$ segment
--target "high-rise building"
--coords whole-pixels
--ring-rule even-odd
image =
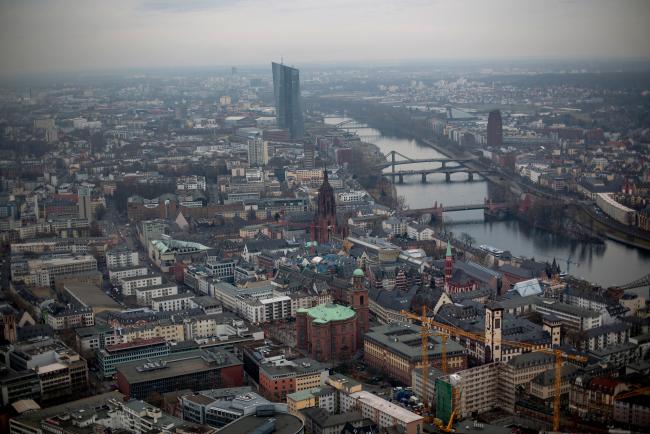
[[[494,110],[489,113],[487,129],[487,145],[490,146],[498,147],[502,146],[503,142],[503,138],[502,123],[501,114],[499,110]]]
[[[86,220],[91,221],[93,220],[93,215],[91,203],[91,188],[84,186],[80,186],[78,190],[78,199],[79,217]]]
[[[303,137],[304,133],[304,127],[300,92],[299,71],[300,70],[273,62],[272,66],[274,90],[276,113],[278,121],[278,126],[289,130],[291,137],[295,139]]]
[[[269,160],[268,149],[268,142],[263,140],[264,139],[258,137],[256,138],[252,138],[248,140],[248,158],[250,167],[257,166],[263,166],[267,165]]]
[[[314,169],[315,165],[315,148],[314,144],[310,143],[305,143],[303,148],[304,156],[303,163],[304,169]]]

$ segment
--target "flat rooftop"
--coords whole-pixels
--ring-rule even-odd
[[[351,397],[357,399],[361,402],[365,403],[372,407],[401,421],[408,424],[419,420],[423,420],[422,416],[416,414],[402,407],[392,403],[378,396],[366,391],[362,391],[351,394]]]
[[[64,285],[64,290],[79,303],[85,306],[93,308],[102,308],[106,310],[120,310],[121,308],[119,304],[105,293],[100,288],[95,285],[84,283],[78,283],[66,282]]]
[[[271,416],[266,416],[260,417],[252,415],[241,418],[225,426],[219,430],[219,434],[234,434],[249,433],[259,428],[272,419],[276,428],[272,431],[275,434],[296,434],[300,432],[304,429],[304,423],[297,417],[287,413],[276,413]]]
[[[142,369],[147,361],[141,360],[136,362],[121,364],[117,367],[117,372],[124,376],[128,383],[134,384],[174,377],[241,364],[237,358],[232,354],[224,351],[214,352],[197,350],[179,353],[150,360],[164,363],[164,367],[160,368],[146,369]],[[216,358],[210,359],[211,354],[215,354]]]

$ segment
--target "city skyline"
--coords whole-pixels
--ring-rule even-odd
[[[650,17],[650,4],[634,0],[613,3],[600,1],[513,2],[509,0],[494,2],[413,1],[400,5],[390,2],[329,3],[284,1],[270,6],[257,0],[216,2],[194,0],[185,2],[130,0],[120,3],[120,7],[93,1],[79,3],[66,0],[48,0],[41,2],[2,2],[0,50],[5,54],[0,75],[9,76],[27,72],[85,71],[132,68],[194,67],[237,64],[259,64],[264,59],[284,58],[289,66],[307,63],[429,61],[437,59],[510,59],[533,58],[578,59],[603,58],[650,58],[650,48],[646,42],[650,34],[645,24]]]

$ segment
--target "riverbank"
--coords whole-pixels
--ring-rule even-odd
[[[509,219],[497,221],[485,221],[483,211],[462,211],[446,215],[445,229],[452,231],[459,236],[466,233],[476,240],[474,245],[486,244],[510,251],[513,255],[552,262],[555,257],[564,271],[568,270],[570,274],[593,282],[605,287],[620,285],[645,275],[650,264],[650,252],[605,237],[604,244],[594,244],[570,240],[565,236],[533,228],[520,219]],[[432,175],[426,184],[421,183],[418,176],[406,179],[404,184],[395,184],[397,195],[405,198],[406,204],[413,208],[431,207],[436,202],[450,206],[482,202],[485,197],[500,197],[503,189],[494,187],[494,183],[480,179],[473,182],[463,181],[464,175],[454,176],[451,182],[445,182],[444,175]],[[446,158],[443,154],[420,142],[393,135],[384,135],[372,128],[356,130],[360,136],[372,137],[372,141],[384,155],[396,150],[409,157],[417,159],[436,158]],[[329,120],[330,125],[336,125],[346,119],[338,118]],[[430,163],[414,164],[415,168],[428,168]],[[584,226],[590,227],[586,222]]]
[[[565,198],[563,202],[582,208],[581,219],[575,219],[575,214],[564,216],[573,222],[570,226],[575,229],[570,232],[562,230],[567,226],[562,224],[562,229],[558,231],[547,228],[542,228],[557,234],[569,236],[578,241],[601,243],[603,236],[628,245],[650,251],[650,235],[644,237],[628,228],[617,227],[616,222],[603,221],[589,211],[585,205],[580,204],[573,198]],[[516,179],[514,175],[501,171],[496,174],[486,174],[481,176],[487,181],[519,196],[524,193],[546,199],[550,197],[557,201],[557,198],[537,187],[526,184]],[[399,125],[391,125],[390,131],[416,141],[421,145],[432,149],[450,159],[459,158],[470,158],[475,156],[467,151],[459,149],[454,149],[415,133],[421,129],[407,131]],[[372,117],[352,110],[349,116],[366,123],[371,127],[383,132],[383,125],[378,125]],[[462,163],[467,167],[478,172],[494,168],[485,166],[479,159],[475,161]],[[519,220],[522,216],[514,214]],[[584,220],[584,216],[588,216],[588,220]]]

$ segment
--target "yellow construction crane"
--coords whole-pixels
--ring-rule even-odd
[[[559,349],[547,348],[532,344],[502,339],[500,344],[524,350],[524,352],[540,352],[555,356],[555,373],[554,386],[553,415],[553,431],[559,431],[560,423],[561,382],[562,378],[561,374],[563,361],[570,360],[581,362],[586,362],[587,358],[583,356],[568,354]],[[420,321],[424,329],[425,323],[427,330],[438,330],[451,336],[464,337],[480,342],[485,342],[485,336],[463,330],[463,329],[436,321],[431,317],[426,317],[426,307],[423,307],[423,312],[421,316],[416,315],[402,309],[401,314],[410,320]],[[443,357],[445,361],[444,363],[446,368],[446,353]]]
[[[447,371],[446,342],[449,336],[448,334],[438,332],[432,333],[426,319],[426,306],[422,305],[422,315],[421,317],[411,314],[415,318],[421,321],[421,335],[422,363],[421,361],[423,383],[422,388],[422,397],[424,404],[424,411],[423,417],[427,423],[430,419],[430,404],[428,396],[429,359],[429,345],[428,340],[429,336],[436,336],[441,338],[441,353],[442,357],[441,364],[442,371],[446,375]]]

